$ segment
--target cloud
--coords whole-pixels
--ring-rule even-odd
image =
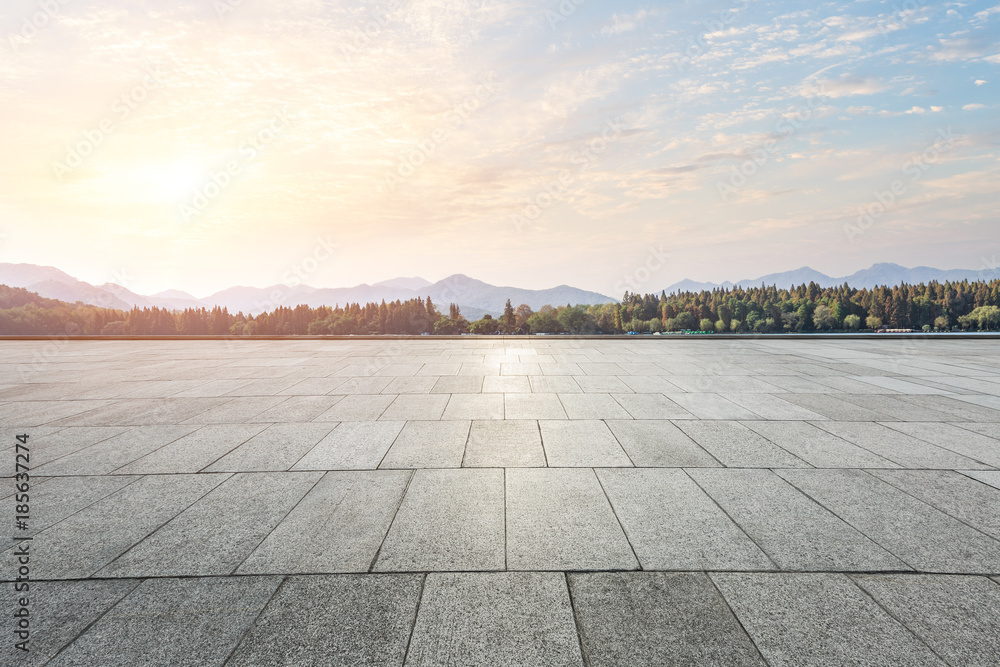
[[[986,84],[987,82],[986,80],[978,79],[980,80],[977,80],[973,83],[977,86],[981,86]]]
[[[818,85],[827,97],[834,98],[874,94],[885,90],[885,85],[880,79],[852,76],[844,74],[838,79],[820,79]]]
[[[977,21],[982,22],[987,21],[990,15],[1000,13],[1000,5],[996,5],[992,7],[982,11],[976,13],[974,17]]]
[[[977,36],[973,38],[968,37],[952,38],[945,38],[940,40],[940,47],[931,54],[931,61],[958,62],[983,58],[991,62],[996,62],[995,58],[1000,58],[1000,44],[984,37]]]
[[[633,31],[639,28],[650,17],[655,16],[657,12],[643,9],[633,14],[614,14],[610,23],[601,29],[601,35],[615,35]]]
[[[962,110],[968,111],[972,111],[981,109],[986,108],[985,105],[977,103],[973,103],[962,106]]]

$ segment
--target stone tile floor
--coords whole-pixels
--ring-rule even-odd
[[[7,514],[0,574],[11,606],[17,566],[13,536],[30,537],[31,652],[13,650],[13,614],[6,614],[0,663],[15,665],[699,665],[1000,665],[1000,356],[996,340],[800,340],[550,339],[204,341],[0,341],[0,413],[7,454],[0,506]],[[16,433],[29,433],[32,482],[30,530],[15,532],[12,468]]]

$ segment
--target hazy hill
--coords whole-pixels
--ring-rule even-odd
[[[121,286],[109,283],[97,286],[78,280],[55,267],[26,264],[0,263],[0,284],[25,288],[43,297],[119,309],[154,307],[172,309],[226,307],[232,312],[257,313],[280,306],[291,307],[301,304],[315,307],[432,297],[432,301],[444,312],[450,303],[457,303],[468,320],[475,320],[487,313],[499,316],[508,298],[516,306],[524,303],[536,310],[544,305],[583,304],[589,305],[618,301],[614,298],[565,285],[540,290],[495,286],[458,273],[432,284],[420,277],[398,277],[371,285],[363,284],[352,287],[318,288],[308,286],[232,287],[200,299],[180,290],[168,290],[149,296],[138,294]],[[735,284],[750,288],[764,284],[787,288],[812,281],[823,287],[837,286],[846,282],[855,288],[869,288],[880,285],[914,284],[933,281],[989,280],[1000,277],[1000,269],[978,270],[943,270],[926,267],[908,268],[889,263],[880,263],[845,277],[831,277],[807,267],[767,275]],[[708,290],[720,287],[732,287],[733,283],[718,284],[683,280],[665,289],[667,293]]]
[[[815,282],[822,286],[832,286],[839,283],[828,276],[808,267],[802,267],[795,270],[765,275],[755,280],[742,280],[735,284],[742,287],[758,287],[762,284],[769,286],[788,287]]]
[[[564,285],[544,290],[534,290],[495,286],[460,274],[456,274],[435,283],[415,289],[387,286],[388,281],[374,285],[364,284],[349,288],[310,288],[303,286],[292,287],[278,285],[267,288],[241,287],[230,288],[201,299],[205,303],[224,305],[232,311],[258,312],[280,306],[293,307],[300,303],[314,307],[325,305],[403,300],[429,297],[439,309],[445,309],[451,303],[458,303],[466,319],[477,319],[486,313],[500,315],[508,298],[515,306],[525,303],[536,310],[544,305],[567,304],[594,304],[615,301],[613,298]]]
[[[58,280],[44,280],[44,281],[23,285],[24,288],[41,296],[70,303],[78,301],[88,304],[106,308],[123,309],[130,309],[130,305],[113,294],[109,292],[81,281],[66,282]]]
[[[775,285],[780,288],[787,288],[811,282],[815,282],[822,287],[834,287],[846,283],[855,288],[872,288],[876,286],[895,286],[903,283],[914,284],[949,281],[953,282],[1000,279],[1000,269],[967,270],[963,269],[944,270],[927,267],[908,268],[892,263],[879,263],[844,277],[831,277],[808,267],[804,267],[790,271],[769,274],[759,278],[742,280],[735,284],[744,288]],[[684,280],[665,288],[666,294],[689,291],[711,290],[720,287],[731,287],[731,283],[715,284]]]

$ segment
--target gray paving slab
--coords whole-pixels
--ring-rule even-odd
[[[254,396],[231,398],[226,402],[189,418],[183,423],[202,424],[237,424],[254,421],[256,416],[274,407],[287,400],[285,396]],[[265,418],[259,421],[267,421]]]
[[[557,394],[551,393],[511,393],[505,395],[505,419],[567,419],[567,414]]]
[[[738,422],[725,420],[708,421],[686,420],[679,420],[674,422],[676,426],[723,465],[729,467],[758,467],[762,468],[811,467],[807,463]]]
[[[703,573],[605,573],[569,574],[569,583],[584,650],[591,667],[647,665],[765,665],[764,660],[708,576]]]
[[[46,479],[35,478],[29,479],[29,500],[30,512],[29,529],[24,531],[19,530],[15,531],[18,537],[32,536],[134,482],[140,478],[133,476],[87,476],[83,477],[57,477]],[[15,543],[11,533],[0,538],[0,549],[6,549]],[[9,507],[14,507],[14,498],[8,497],[5,504]],[[13,496],[15,489],[13,484],[8,487],[5,483],[4,491],[10,490]]]
[[[254,380],[226,394],[228,396],[240,397],[259,396],[274,396],[283,390],[291,388],[305,378],[299,374],[292,374],[291,376],[271,377]],[[132,392],[127,397],[150,397],[144,392]],[[178,393],[184,389],[178,389],[174,393]]]
[[[276,395],[305,395],[320,396],[331,394],[340,386],[346,382],[346,378],[340,377],[314,377],[305,379],[287,388],[278,391]]]
[[[1000,490],[954,471],[918,470],[872,470],[872,474],[895,487],[982,532],[996,539],[1000,539]]]
[[[976,394],[970,395],[954,395],[955,399],[972,404],[993,409],[1000,409],[1000,396]]]
[[[463,466],[468,467],[542,467],[547,465],[538,424],[535,420],[478,420],[472,422],[465,451]]]
[[[254,380],[248,379],[230,379],[208,379],[194,387],[178,393],[175,396],[182,398],[220,397],[225,395],[234,390],[238,389],[251,383]]]
[[[391,381],[391,378],[387,377],[373,376],[375,377],[353,377],[349,378],[337,387],[336,394],[353,395],[370,395],[382,393]]]
[[[1000,468],[1000,440],[979,434],[971,430],[947,423],[921,422],[895,422],[887,425],[896,430],[924,441],[952,451],[979,462],[995,468]]]
[[[462,366],[458,363],[425,363],[417,373],[417,375],[436,376],[456,376]]]
[[[385,376],[394,379],[400,377],[414,377],[424,364],[415,361],[411,363],[402,362],[392,363],[382,367],[375,373],[375,376]],[[397,392],[388,392],[392,394]]]
[[[600,361],[584,362],[582,361],[577,364],[588,376],[613,376],[626,374],[621,367],[615,363],[606,361]]]
[[[466,469],[446,470],[416,470],[383,543],[374,567],[374,571],[447,571],[502,570],[505,565],[504,470],[499,469]]]
[[[949,421],[992,422],[1000,422],[1000,410],[975,404],[949,396],[933,395],[935,396],[901,396],[900,399],[929,410],[950,415]]]
[[[747,469],[735,470],[700,468],[686,471],[699,485],[782,570],[802,571],[910,570],[906,564],[869,538],[799,491],[772,471]]]
[[[29,630],[28,651],[24,652],[15,648],[15,642],[21,640],[14,635],[13,621],[10,621],[9,635],[0,646],[0,663],[7,665],[41,666],[46,663],[95,621],[139,584],[139,580],[97,581],[61,581],[33,582],[25,593],[29,604]],[[16,602],[20,596],[11,591],[5,609],[5,620],[14,618],[13,614],[18,610]]]
[[[528,375],[501,375],[497,376],[487,376],[483,378],[482,393],[531,393],[531,387]]]
[[[752,420],[761,418],[757,414],[738,405],[715,393],[686,393],[682,394],[666,394],[666,397],[673,401],[692,415],[689,419],[719,420]]]
[[[115,469],[115,474],[191,473],[204,469],[267,428],[267,424],[210,424],[177,439],[134,461]]]
[[[394,420],[398,421],[415,420],[440,420],[448,401],[449,396],[438,394],[404,394],[398,396],[379,417],[380,420]]]
[[[782,477],[915,569],[926,572],[989,573],[1000,571],[1000,542],[863,471],[835,470],[789,471],[778,471]]]
[[[402,665],[415,619],[424,575],[327,575],[291,576],[285,579],[226,664],[233,667],[266,665],[363,666]]]
[[[354,395],[346,395],[335,403],[332,407],[316,417],[313,421],[364,421],[377,419],[394,400],[397,396],[390,394],[384,394],[364,395],[356,394]]]
[[[204,469],[207,472],[247,472],[280,471],[288,470],[310,450],[333,430],[337,423],[319,423],[272,424]]]
[[[255,415],[247,421],[270,423],[299,423],[311,421],[328,410],[341,399],[336,396],[319,396],[303,395],[287,397],[278,404]]]
[[[852,575],[853,580],[885,609],[945,660],[954,665],[989,665],[1000,664],[1000,587],[983,577],[927,575],[907,576],[867,575]]]
[[[825,417],[812,411],[785,400],[780,395],[765,393],[720,393],[721,397],[753,413],[762,419],[771,420],[821,420]]]
[[[660,375],[634,375],[630,376],[624,376],[619,378],[631,391],[642,394],[643,393],[659,394],[668,393],[676,393],[682,390],[676,385],[670,382],[669,379]]]
[[[468,375],[458,375],[456,376],[446,376],[431,378],[435,380],[430,392],[437,394],[481,394],[484,380],[484,376]]]
[[[572,393],[559,395],[569,420],[584,419],[628,419],[632,418],[628,411],[617,402],[610,394],[596,393],[583,393],[579,394]]]
[[[673,423],[665,420],[610,420],[606,423],[632,462],[637,467],[716,467],[721,465],[714,457],[696,443]]]
[[[823,387],[827,387],[838,392],[850,394],[878,394],[893,393],[893,391],[868,382],[864,382],[853,377],[843,376],[812,376],[808,379],[815,384]],[[835,393],[828,390],[824,390],[819,393]]]
[[[634,465],[604,421],[577,419],[575,420],[539,420],[539,427],[547,462],[550,467],[630,467]]]
[[[746,376],[716,376],[701,374],[672,378],[671,382],[681,388],[682,392],[715,394],[720,392],[733,393],[771,393],[778,391],[772,383]],[[730,364],[725,364],[724,368],[731,368]]]
[[[340,424],[306,454],[293,466],[293,470],[372,470],[378,467],[395,439],[403,428],[404,422],[398,421],[348,421]]]
[[[348,471],[327,473],[247,558],[237,570],[237,574],[260,574],[281,573],[291,574],[368,572],[398,508],[411,473],[401,471]]]
[[[120,400],[108,405],[74,415],[52,423],[63,426],[137,426],[153,424],[179,424],[233,399],[231,398],[171,398]]]
[[[406,666],[457,665],[516,665],[545,667],[567,666],[582,667],[583,662],[564,574],[557,573],[507,572],[501,573],[430,573],[427,578],[406,662]]]
[[[783,399],[807,409],[831,420],[840,421],[891,421],[892,417],[888,415],[842,399],[845,394],[790,393],[781,395]]]
[[[264,539],[321,477],[321,472],[297,473],[242,473],[232,476],[152,534],[100,570],[97,577],[214,576],[231,574]]]
[[[581,393],[583,391],[573,377],[566,375],[554,375],[532,376],[528,376],[529,383],[533,392],[542,393],[556,393],[560,394],[571,393]]]
[[[50,462],[125,432],[128,427],[67,427],[55,429],[41,428],[30,428],[29,441],[32,468],[37,469],[42,465]],[[11,430],[12,433],[20,431]]]
[[[98,425],[87,421],[86,415],[91,412],[96,412],[104,408],[113,408],[118,403],[108,400],[80,400],[76,401],[62,400],[50,401],[21,401],[0,405],[0,425],[7,426],[14,426],[35,427],[53,423],[61,425]]]
[[[504,399],[503,394],[452,394],[450,398],[442,418],[448,420],[478,420],[489,419],[500,420],[504,418]]]
[[[380,469],[397,468],[456,468],[461,467],[471,426],[470,421],[410,421],[405,424],[380,464]]]
[[[593,470],[587,469],[532,469],[507,469],[506,475],[507,568],[513,570],[581,570],[604,569],[629,570],[638,569],[638,562]]]
[[[942,390],[894,377],[878,376],[853,376],[852,379],[886,389],[891,391],[882,393],[893,393],[897,392],[901,394],[915,395],[938,394],[942,393]]]
[[[465,362],[461,364],[458,376],[480,377],[491,376],[500,374],[500,363],[489,363]]]
[[[538,365],[543,376],[559,377],[560,376],[584,376],[584,373],[576,362],[553,361],[540,363]],[[534,388],[534,380],[541,376],[529,376],[529,380]],[[578,384],[576,391],[580,391]]]
[[[1000,443],[1000,423],[996,422],[988,422],[984,423],[961,423],[960,425],[963,429],[992,438]]]
[[[500,376],[516,376],[541,375],[541,370],[539,364],[531,362],[500,362]]]
[[[966,476],[998,489],[1000,489],[1000,471],[992,470],[964,470],[960,472]]]
[[[430,393],[438,379],[433,377],[421,376],[419,377],[394,377],[383,391],[384,393],[399,394],[423,394]]]
[[[866,449],[857,446],[824,430],[807,422],[797,421],[757,421],[742,423],[747,427],[804,461],[818,468],[898,468],[897,464]]]
[[[647,394],[629,393],[631,394],[613,394],[612,396],[629,414],[634,419],[657,420],[676,419],[690,419],[694,416],[687,410],[665,396],[657,393]]]
[[[34,468],[32,472],[37,475],[97,475],[106,474],[163,446],[195,431],[198,427],[189,425],[156,425],[133,427],[118,435],[100,441],[89,447],[82,448],[46,464]]]
[[[898,431],[885,425],[872,422],[845,422],[826,421],[814,423],[814,425],[845,440],[870,451],[903,467],[944,469],[951,468],[982,468],[986,465],[969,458]]]
[[[596,473],[644,570],[775,570],[774,564],[760,549],[682,469],[601,469]]]
[[[769,665],[775,666],[850,665],[891,665],[908,666],[945,664],[921,641],[842,574],[711,573],[711,577]]]
[[[149,579],[133,590],[53,660],[49,665],[162,665],[166,666],[223,664],[281,582],[279,577],[240,577],[236,578]]]
[[[902,421],[918,421],[922,422],[933,421],[956,421],[955,416],[950,413],[937,411],[894,396],[880,395],[866,395],[858,396],[845,394],[837,397],[842,400],[887,415],[890,419]]]
[[[227,478],[225,474],[147,476],[92,504],[36,535],[31,546],[37,552],[33,559],[32,576],[40,579],[81,578],[88,577],[157,529]]]

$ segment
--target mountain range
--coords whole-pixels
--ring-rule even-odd
[[[611,297],[565,285],[539,290],[496,286],[459,274],[454,275],[434,283],[418,277],[400,278],[346,288],[316,288],[304,285],[292,286],[280,284],[265,288],[237,286],[200,298],[178,290],[169,290],[148,296],[135,293],[113,282],[95,286],[77,279],[54,267],[25,264],[0,264],[0,284],[27,289],[44,297],[126,310],[134,306],[179,309],[224,306],[231,312],[257,313],[272,310],[278,306],[291,307],[302,304],[312,307],[401,300],[430,297],[439,309],[446,309],[449,303],[456,303],[465,317],[471,321],[488,313],[495,316],[501,314],[508,298],[515,306],[524,303],[536,310],[544,305],[565,304],[595,304],[617,301]]]
[[[975,270],[956,269],[952,270],[944,270],[927,267],[908,268],[892,263],[879,263],[844,277],[831,277],[809,267],[803,267],[790,271],[769,274],[759,278],[742,280],[736,283],[728,282],[721,283],[699,282],[688,280],[683,280],[664,289],[667,294],[689,291],[693,292],[738,286],[743,288],[775,285],[780,288],[789,288],[800,285],[815,282],[822,287],[835,287],[845,283],[855,288],[872,288],[878,286],[893,286],[901,284],[917,284],[935,281],[941,283],[948,281],[953,282],[1000,279],[1000,267]]]
[[[147,296],[135,293],[120,285],[109,283],[95,286],[77,279],[54,267],[29,264],[0,263],[0,284],[25,288],[44,297],[125,310],[135,306],[177,309],[223,306],[233,312],[256,313],[303,304],[313,307],[422,298],[429,296],[441,310],[451,303],[458,304],[464,316],[471,321],[487,314],[500,315],[508,298],[515,306],[524,303],[536,310],[544,305],[615,303],[615,298],[565,285],[541,290],[496,286],[459,274],[454,275],[434,283],[419,277],[403,277],[345,288],[316,288],[304,285],[292,286],[280,285],[264,288],[237,286],[200,298],[178,290],[168,290]],[[831,277],[808,267],[736,282],[712,283],[684,280],[663,289],[666,293],[771,285],[786,288],[811,282],[830,288],[845,283],[857,288],[869,288],[879,285],[916,284],[934,281],[988,280],[1000,278],[1000,269],[964,270],[943,270],[926,267],[907,268],[896,264],[882,263],[841,278]]]

